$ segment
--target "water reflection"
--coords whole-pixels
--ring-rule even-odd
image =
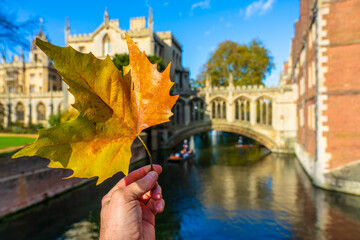
[[[156,218],[157,239],[357,239],[360,234],[360,197],[324,191],[313,187],[293,156],[272,154],[257,162],[248,160],[263,153],[264,149],[258,148],[247,150],[240,150],[234,147],[238,136],[231,134],[209,133],[196,136],[190,140],[190,145],[196,146],[196,158],[193,164],[167,164],[164,160],[172,151],[157,152],[152,155],[164,166],[164,171],[159,181],[163,188],[163,194],[166,201],[165,212]],[[97,237],[99,222],[100,199],[121,176],[116,176],[98,187],[92,183],[13,217],[0,221],[0,237],[6,239],[79,239],[86,235],[88,240]]]

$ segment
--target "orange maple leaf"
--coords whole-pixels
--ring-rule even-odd
[[[79,111],[79,116],[75,119],[45,130],[39,130],[39,137],[35,142],[18,152],[13,157],[31,156],[35,155],[50,159],[49,168],[68,168],[73,170],[71,177],[88,178],[98,176],[97,185],[121,170],[127,176],[131,155],[131,146],[135,138],[139,138],[147,149],[140,136],[141,131],[157,124],[167,122],[172,114],[171,109],[176,102],[179,96],[170,96],[169,92],[174,83],[170,81],[170,64],[161,74],[157,70],[156,64],[151,64],[145,54],[141,52],[127,34],[126,39],[128,45],[130,62],[128,66],[123,67],[123,73],[116,68],[108,55],[105,60],[97,59],[92,53],[86,54],[78,52],[71,47],[59,47],[43,41],[37,38],[35,44],[47,54],[49,58],[53,60],[55,67],[68,85],[70,92],[75,96],[75,102],[72,106]]]

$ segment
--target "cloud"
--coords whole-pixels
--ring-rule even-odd
[[[206,35],[210,35],[212,33],[210,32],[212,31],[208,30],[203,33]]]
[[[259,14],[257,15],[262,15],[269,11],[272,7],[275,2],[275,0],[260,0],[256,1],[247,6],[245,13],[245,17],[248,18],[254,15]]]
[[[232,23],[229,23],[229,22],[224,25],[228,28],[230,28],[232,25]]]
[[[197,8],[205,9],[209,9],[210,7],[210,0],[205,0],[203,1],[202,1],[192,4],[191,8],[191,12],[192,11]]]

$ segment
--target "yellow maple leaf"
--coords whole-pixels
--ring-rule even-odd
[[[35,142],[15,154],[13,158],[25,156],[38,156],[50,159],[49,168],[68,168],[73,170],[73,174],[68,177],[75,177],[88,178],[98,176],[97,185],[121,170],[127,176],[131,155],[131,145],[137,136],[145,146],[139,135],[142,130],[160,123],[167,122],[172,114],[171,109],[178,99],[178,95],[170,97],[169,92],[174,83],[170,81],[170,65],[161,73],[157,72],[156,64],[151,64],[145,54],[141,52],[127,34],[126,39],[128,45],[130,62],[128,66],[123,68],[123,73],[116,68],[108,55],[105,60],[97,59],[92,53],[86,54],[78,52],[71,47],[59,47],[43,41],[37,38],[35,44],[46,53],[49,58],[53,60],[55,67],[68,85],[70,91],[75,97],[74,107],[79,111],[79,116],[75,119],[44,130],[39,130],[39,137]]]

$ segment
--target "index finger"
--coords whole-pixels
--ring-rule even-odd
[[[151,170],[151,166],[149,165],[147,165],[145,166],[133,171],[123,178],[110,190],[108,194],[111,196],[112,192],[119,188],[122,188],[142,178]],[[162,167],[160,165],[154,164],[153,165],[154,171],[156,171],[159,175],[162,171]]]

